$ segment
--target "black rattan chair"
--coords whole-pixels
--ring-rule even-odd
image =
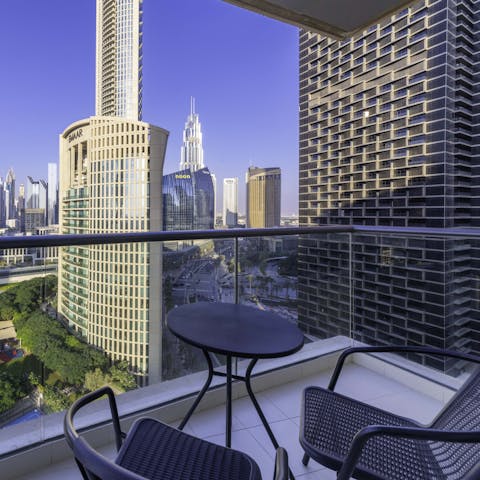
[[[64,421],[64,431],[68,445],[72,448],[76,462],[85,480],[203,480],[262,480],[258,465],[246,454],[199,439],[151,418],[142,418],[135,421],[127,436],[121,432],[119,418],[114,393],[109,387],[104,387],[77,400],[66,413]],[[93,449],[85,439],[79,435],[74,426],[73,419],[79,409],[104,395],[108,395],[117,450],[117,457],[112,461]],[[273,480],[288,480],[288,462],[285,450],[278,448]]]
[[[339,359],[327,389],[316,387],[307,387],[303,394],[300,433],[300,442],[305,452],[303,463],[307,464],[310,458],[338,472],[337,480],[346,480],[352,478],[373,480],[438,480],[467,480],[480,479],[480,367],[476,367],[464,384],[436,417],[430,425],[424,426],[410,419],[396,415],[345,396],[333,391],[346,357],[357,352],[405,352],[429,354],[461,359],[480,364],[480,357],[451,351],[420,347],[354,347],[343,352]]]

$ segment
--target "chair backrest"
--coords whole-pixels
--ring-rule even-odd
[[[465,479],[470,478],[480,479],[480,366],[472,372],[472,373],[465,383],[439,413],[430,426],[435,429],[452,431],[479,432],[475,443],[431,442],[431,449],[444,470],[453,478]]]
[[[95,450],[81,437],[78,437],[73,440],[73,450],[76,461],[85,480],[146,480],[145,478],[130,471],[116,464]]]
[[[114,393],[110,387],[103,387],[96,391],[88,393],[74,402],[67,411],[64,418],[64,430],[66,441],[73,451],[75,459],[84,479],[85,480],[145,480],[144,478],[118,465],[102,455],[89,445],[87,441],[79,435],[74,425],[74,417],[79,410],[86,405],[104,396],[108,397],[117,450],[121,447],[121,434],[117,407],[115,399]]]

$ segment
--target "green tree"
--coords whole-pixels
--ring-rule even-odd
[[[114,364],[110,369],[110,373],[112,381],[114,384],[123,390],[130,390],[136,388],[136,384],[135,377],[129,372],[128,368],[128,364],[125,360]]]
[[[85,384],[84,382],[85,387],[88,391],[92,391],[96,390],[101,387],[111,384],[111,376],[100,369],[96,368],[95,370],[87,372],[85,376]]]

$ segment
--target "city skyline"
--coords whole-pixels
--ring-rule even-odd
[[[217,194],[222,199],[222,178],[234,176],[243,178],[249,166],[277,165],[283,169],[282,214],[298,212],[298,32],[295,28],[215,0],[166,2],[144,1],[144,16],[143,119],[170,131],[164,174],[177,170],[183,130],[191,96],[196,98],[196,109],[201,117],[204,137],[205,163],[219,180],[220,190]],[[58,138],[64,126],[79,118],[94,115],[95,25],[95,0],[83,1],[80,8],[71,2],[50,0],[40,5],[30,0],[21,0],[4,8],[1,36],[5,61],[11,74],[0,79],[3,94],[4,114],[0,131],[5,132],[0,145],[0,175],[4,177],[10,167],[14,169],[18,185],[25,182],[27,175],[46,180],[48,163],[58,162]],[[21,14],[28,36],[23,40],[20,31],[6,20]],[[245,187],[239,184],[239,211],[245,211]],[[38,26],[38,15],[45,16],[45,21]],[[191,41],[195,41],[195,54],[191,53]],[[34,81],[29,71],[36,71]],[[25,141],[26,131],[30,141]]]

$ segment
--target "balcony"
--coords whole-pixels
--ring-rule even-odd
[[[452,393],[454,385],[450,380],[445,384],[438,383],[440,376],[431,381],[408,372],[407,363],[394,366],[379,359],[358,357],[345,368],[338,387],[339,392],[399,414],[412,417],[426,424],[432,419]],[[284,367],[280,370],[257,377],[254,384],[258,399],[280,444],[287,449],[291,468],[297,479],[334,479],[336,473],[312,461],[305,467],[301,462],[303,452],[298,441],[301,390],[307,385],[327,385],[331,372],[331,366],[337,355],[329,354],[312,360]],[[51,444],[35,451],[17,455],[10,460],[2,470],[16,472],[11,476],[2,477],[23,480],[50,480],[81,477],[70,453],[62,440],[57,440]],[[252,405],[242,389],[236,388],[237,399],[233,403],[234,416],[232,446],[249,454],[260,465],[263,479],[271,479],[273,474],[274,450]],[[175,394],[180,396],[194,386],[200,387],[203,380],[202,373],[180,381],[174,381],[164,388],[148,394],[138,392],[124,393],[120,406],[120,415],[135,409],[145,409],[150,401],[165,399],[165,405],[148,411],[148,415],[176,425],[186,410],[188,401],[184,399],[171,402],[167,398]],[[201,404],[202,409],[192,417],[185,430],[189,433],[219,444],[224,444],[224,389],[216,387]],[[113,455],[114,447],[108,440],[105,427],[95,431],[100,450],[107,455]],[[85,422],[102,421],[102,415],[95,410]],[[300,362],[304,352],[291,360]],[[342,345],[340,338],[329,347]],[[131,414],[125,424],[131,423]]]
[[[139,302],[131,304],[139,320],[152,303],[155,285],[163,285],[162,310],[167,312],[176,305],[201,301],[238,302],[274,310],[302,328],[306,339],[305,347],[295,355],[281,359],[260,362],[255,368],[254,390],[279,441],[288,451],[292,470],[298,478],[334,478],[334,474],[313,462],[303,468],[298,440],[300,397],[303,386],[313,384],[325,385],[337,355],[345,347],[356,344],[446,345],[450,348],[478,353],[475,335],[477,313],[475,261],[479,250],[479,234],[471,230],[453,230],[334,226],[321,227],[215,231],[0,238],[0,249],[81,246],[82,259],[90,271],[85,287],[96,285],[88,298],[94,304],[111,306],[113,317],[121,318],[120,310],[127,295],[133,295]],[[429,357],[406,358],[365,356],[355,358],[344,373],[339,388],[345,393],[383,408],[428,422],[469,373],[465,364],[441,363]],[[137,416],[147,414],[177,425],[205,378],[204,366],[195,350],[186,348],[165,330],[161,352],[155,353],[163,364],[160,381],[146,381],[142,354],[130,365],[139,385],[148,385],[120,394],[120,412],[127,426]],[[80,478],[62,437],[62,411],[0,429],[0,466],[3,478]],[[261,466],[264,479],[272,478],[273,449],[240,383],[234,385],[233,447],[246,450]],[[191,433],[221,444],[224,440],[224,390],[220,379],[208,393],[199,411],[186,427]],[[95,308],[88,315],[64,317],[63,321],[79,341],[87,339],[112,356],[118,355],[108,342],[108,333],[93,335],[84,322],[96,312]],[[104,408],[97,404],[82,421],[91,429],[100,447],[111,451],[104,424]],[[38,305],[56,321],[61,319],[54,308],[62,308],[50,296],[46,285],[38,289]],[[78,293],[84,303],[83,290],[76,290],[74,277],[59,275],[70,302]],[[56,385],[60,377],[49,366],[44,376],[45,385]],[[151,266],[163,265],[163,279],[145,276]],[[137,267],[125,269],[123,259],[138,254]],[[132,341],[142,335],[142,321],[131,331]],[[98,293],[119,300],[99,302],[94,295]],[[127,332],[128,325],[119,321],[110,327]],[[245,367],[240,360],[236,367],[240,374]],[[101,278],[102,272],[109,276],[110,284]],[[95,268],[94,262],[101,262],[102,269]],[[118,260],[109,263],[109,254]],[[131,277],[135,282],[123,283]],[[127,350],[124,357],[132,358]]]

